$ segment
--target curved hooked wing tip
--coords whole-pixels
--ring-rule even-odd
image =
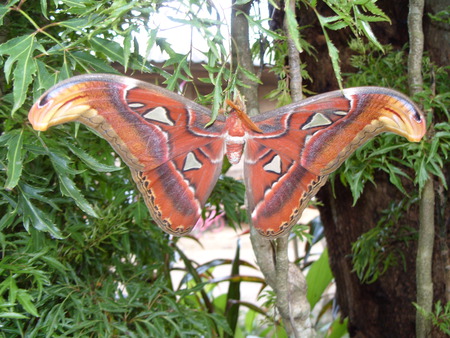
[[[29,112],[28,118],[35,130],[46,131],[49,127],[67,122],[78,120],[79,117],[88,113],[97,114],[88,103],[84,93],[92,92],[89,87],[89,83],[84,83],[82,87],[77,83],[76,77],[62,82],[51,88],[38,99]]]
[[[410,142],[419,142],[426,133],[426,126],[425,119],[419,108],[406,96],[398,92],[386,88],[372,87],[363,87],[358,90],[362,91],[358,94],[364,94],[364,92],[371,95],[371,99],[369,104],[373,106],[374,111],[378,110],[379,114],[378,120],[383,124],[385,131],[393,132],[408,139]],[[354,88],[344,89],[344,95],[352,97]]]

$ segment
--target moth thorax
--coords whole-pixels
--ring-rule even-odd
[[[226,146],[226,152],[228,159],[231,164],[236,164],[239,162],[243,152],[243,149],[245,142],[244,136],[232,136],[228,135],[225,140]]]

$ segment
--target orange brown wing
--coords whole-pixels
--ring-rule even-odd
[[[98,131],[112,146],[130,168],[134,179],[155,221],[167,232],[177,235],[181,235],[190,231],[201,218],[201,211],[220,174],[224,152],[223,136],[225,123],[221,117],[210,127],[204,128],[211,118],[209,110],[174,93],[141,81],[115,75],[99,74],[74,77],[62,82],[49,90],[35,103],[29,114],[29,119],[35,129],[42,130],[64,122],[78,121]]]
[[[264,133],[251,133],[247,141],[245,156],[244,173],[247,190],[247,197],[253,224],[263,236],[273,238],[287,233],[298,221],[303,210],[309,201],[326,181],[329,174],[336,170],[356,149],[381,132],[393,132],[406,137],[411,141],[419,141],[425,133],[425,121],[418,108],[404,95],[389,89],[374,87],[360,87],[322,94],[256,117],[252,120]]]

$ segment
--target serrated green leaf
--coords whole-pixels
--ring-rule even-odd
[[[25,193],[21,190],[20,200],[20,204],[24,220],[24,227],[27,229],[30,221],[35,229],[42,231],[48,232],[55,238],[62,239],[63,237],[60,231],[53,222],[51,222],[45,214],[32,203]]]
[[[8,227],[13,223],[16,218],[17,213],[17,209],[14,209],[13,211],[5,213],[0,220],[0,232],[4,230],[3,229]]]
[[[47,69],[47,65],[43,62],[39,60],[36,61],[37,69],[36,78],[34,82],[34,90],[35,100],[37,100],[39,96],[43,94],[43,92],[57,83],[57,73],[50,73]]]
[[[55,170],[58,174],[63,176],[66,175],[76,175],[81,173],[83,171],[73,169],[69,167],[70,160],[71,159],[66,156],[55,152],[49,152],[49,157],[53,165]]]
[[[118,62],[122,64],[125,64],[124,50],[119,43],[101,38],[97,37],[93,37],[89,41],[94,51],[102,53],[106,55],[111,61]]]
[[[449,189],[448,188],[445,175],[441,169],[441,165],[440,167],[435,161],[431,161],[430,166],[431,164],[430,172],[432,172],[435,176],[439,177],[445,189]]]
[[[342,78],[341,69],[339,63],[339,51],[330,39],[325,27],[332,17],[325,17],[317,13],[316,13],[322,28],[326,42],[328,50],[328,53],[331,59],[334,72],[339,85],[340,89],[342,89]]]
[[[60,188],[63,195],[67,196],[72,198],[75,202],[83,211],[92,216],[97,218],[98,216],[97,214],[81,193],[76,187],[74,182],[67,176],[58,174],[58,176],[60,183]]]
[[[16,300],[18,289],[15,279],[11,276],[9,276],[5,281],[5,285],[8,285],[8,301],[11,303],[16,303]]]
[[[290,8],[290,1],[296,1],[294,0],[287,0],[285,3],[285,11],[287,27],[288,32],[291,39],[294,43],[296,47],[299,52],[302,52],[302,47],[300,44],[300,36],[298,30],[298,24],[297,20],[295,16],[295,11],[291,11]]]
[[[7,179],[5,185],[5,189],[11,190],[16,187],[22,173],[23,165],[23,156],[22,152],[23,144],[23,130],[20,130],[20,132],[16,134],[8,140],[7,144],[8,148],[7,159],[8,160],[7,167]]]
[[[17,298],[18,302],[22,305],[26,312],[27,312],[36,317],[40,317],[39,316],[37,309],[33,303],[32,301],[33,299],[31,295],[26,291],[28,290],[19,289],[17,293]]]
[[[84,68],[88,68],[92,67],[96,72],[109,73],[114,73],[118,74],[118,71],[110,65],[109,64],[87,52],[81,51],[77,51],[71,54],[71,55],[79,64],[83,65]]]
[[[10,11],[10,8],[13,4],[18,2],[20,0],[15,0],[13,1],[7,5],[0,5],[0,25],[3,25],[3,19],[6,14]]]
[[[63,80],[67,79],[73,75],[69,62],[68,63],[65,57],[62,65],[58,74],[58,81],[63,81]]]
[[[371,28],[369,23],[365,21],[361,21],[360,23],[363,31],[366,36],[379,50],[384,51],[384,50],[383,46],[379,43],[376,37]]]
[[[125,61],[123,65],[124,66],[124,70],[127,71],[129,60],[131,53],[131,48],[132,34],[126,34],[124,38],[123,45],[124,61]]]
[[[59,25],[69,28],[73,30],[78,31],[83,28],[95,25],[106,19],[106,18],[107,17],[96,14],[92,14],[87,17],[78,17],[74,18],[64,21],[59,22]]]
[[[390,182],[398,188],[404,195],[408,196],[408,194],[404,188],[400,179],[399,175],[404,176],[408,176],[398,168],[392,165],[388,162],[387,161],[386,166],[386,167],[388,171],[389,177]]]
[[[7,81],[11,81],[11,71],[13,74],[14,84],[13,91],[14,103],[11,114],[21,107],[27,96],[27,90],[37,69],[35,61],[33,57],[33,53],[36,48],[43,48],[36,42],[35,35],[31,34],[14,38],[0,45],[0,55],[10,55],[6,61],[4,67],[5,76]],[[14,70],[12,69],[15,64]]]
[[[259,77],[258,78],[255,74],[248,70],[243,67],[239,66],[239,71],[240,71],[250,80],[256,83],[261,84],[262,84],[262,82]]]
[[[43,195],[43,193],[50,191],[47,189],[37,187],[21,182],[20,185],[21,190],[26,194],[29,199],[34,199],[50,205],[53,209],[60,210],[60,209],[57,204],[55,204],[53,200]]]
[[[336,22],[341,20],[341,16],[337,15],[333,16],[327,16],[318,15],[319,19],[323,26],[328,27],[329,24]]]
[[[339,63],[339,51],[328,37],[328,34],[325,34],[328,49],[330,58],[331,58],[333,69],[340,88],[342,88],[342,78],[341,69]]]
[[[108,165],[101,163],[94,158],[83,150],[68,142],[65,142],[69,149],[88,166],[92,169],[98,172],[112,172],[122,170],[123,168],[112,165]]]
[[[40,0],[41,12],[43,16],[47,19],[48,19],[47,4],[47,0]]]
[[[336,31],[342,29],[346,27],[348,27],[348,23],[347,23],[344,21],[340,20],[333,23],[326,24],[326,28],[331,29],[329,30],[334,30]]]

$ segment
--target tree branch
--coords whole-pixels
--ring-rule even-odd
[[[232,52],[233,64],[238,66],[255,74],[249,40],[249,28],[247,19],[244,14],[249,15],[252,1],[242,5],[236,5],[234,0],[233,0],[232,13],[233,23],[231,24]],[[259,113],[258,90],[257,92],[258,84],[249,79],[243,72],[238,72],[238,79],[245,85],[239,88],[239,89],[245,100],[248,115],[253,116],[257,115]]]
[[[303,96],[302,93],[302,87],[301,64],[300,55],[295,43],[289,31],[288,26],[287,17],[285,14],[284,23],[284,30],[286,33],[287,37],[288,55],[289,63],[290,85],[291,95],[293,102],[297,102],[301,100]],[[285,9],[290,11],[294,13],[296,12],[296,1],[292,0],[287,0]]]
[[[416,266],[417,304],[427,312],[432,312],[433,298],[432,261],[435,231],[434,216],[435,193],[434,188],[433,177],[429,177],[424,186],[419,204],[420,206],[420,220]],[[408,81],[411,95],[421,91],[423,86],[422,69],[422,63],[424,40],[422,21],[424,5],[424,0],[409,0],[408,26],[410,49],[408,59]],[[431,332],[431,320],[426,318],[418,312],[416,314],[416,337],[428,337]]]

